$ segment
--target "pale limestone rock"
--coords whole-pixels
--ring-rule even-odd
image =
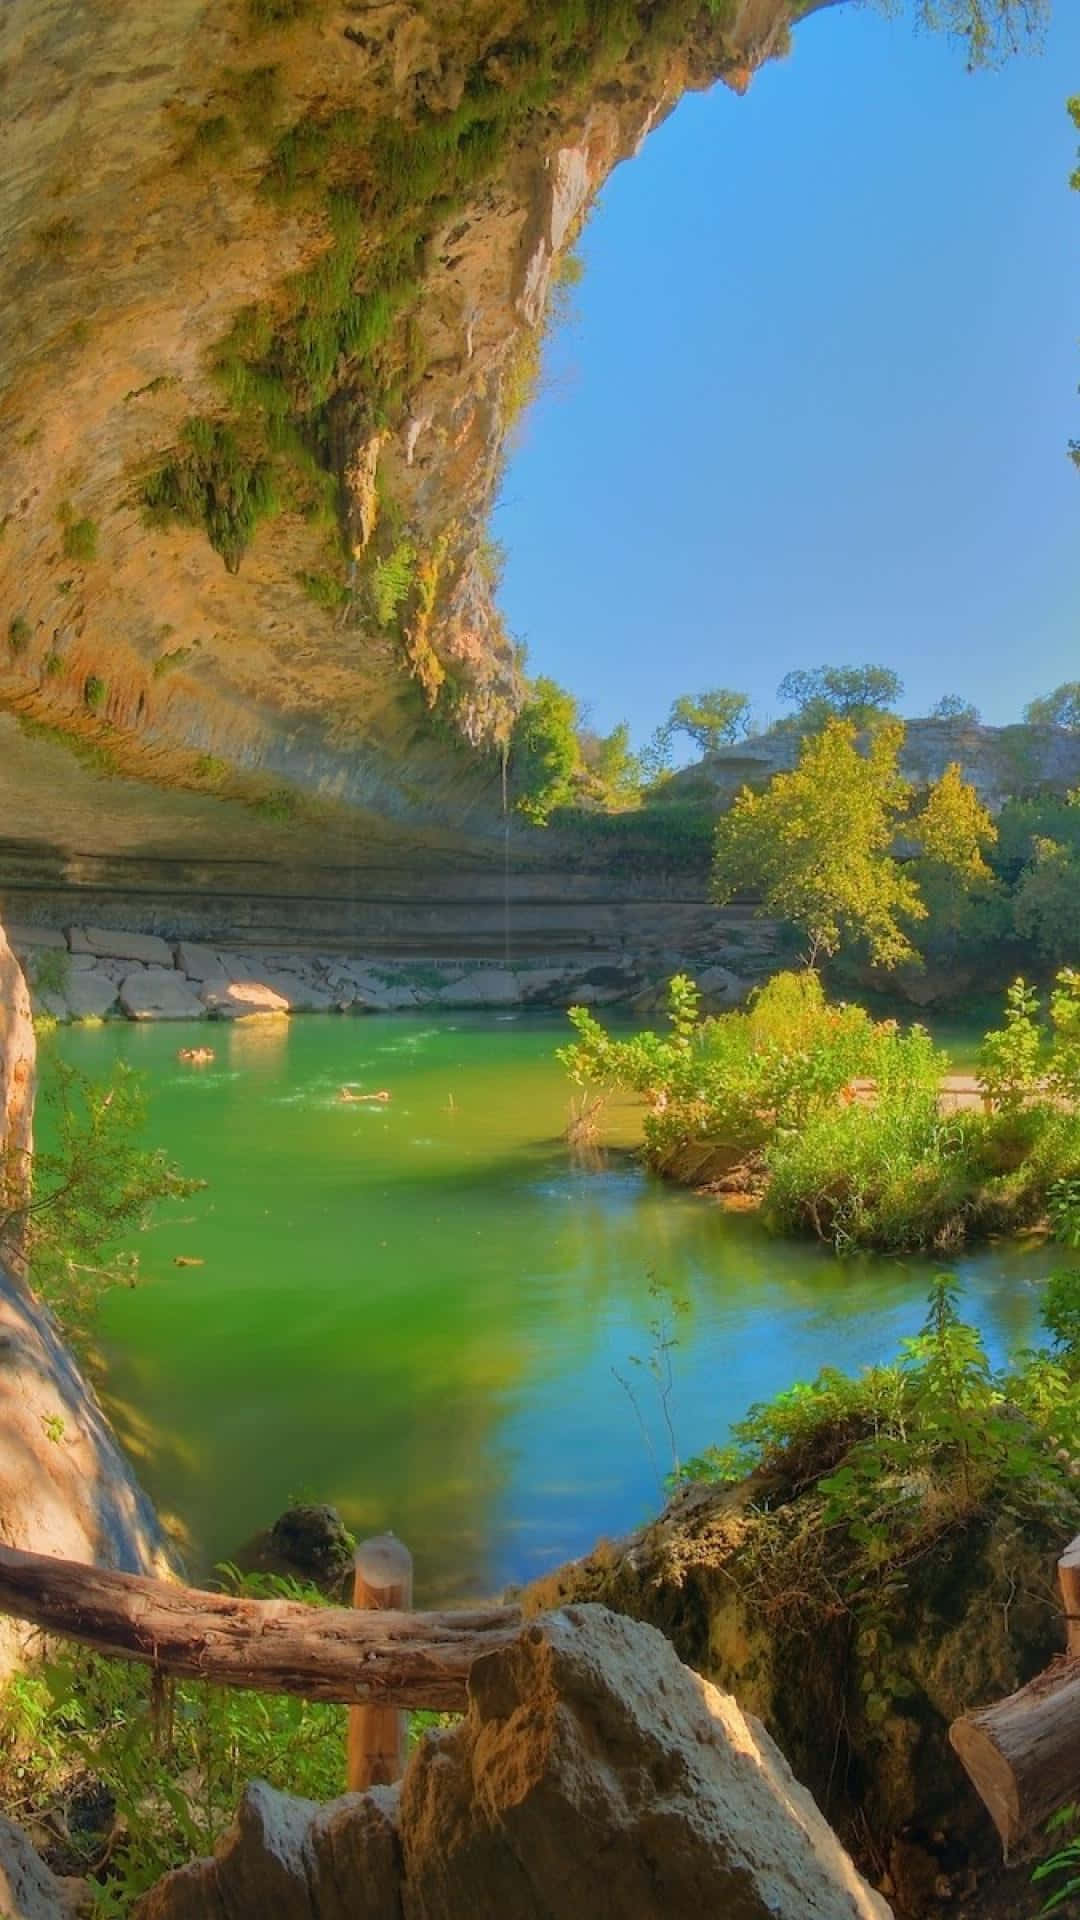
[[[694,976],[696,984],[703,998],[710,1006],[736,1006],[745,1001],[752,989],[752,983],[722,965],[713,965],[702,970]]]
[[[117,998],[117,984],[102,970],[72,972],[63,990],[69,1018],[76,1020],[84,1019],[103,1018],[115,1009]]]
[[[548,1920],[707,1920],[889,1920],[889,1908],[866,1884],[765,1731],[732,1700],[683,1667],[662,1634],[599,1606],[563,1609],[534,1621],[507,1649],[477,1661],[470,1678],[468,1715],[450,1731],[430,1735],[414,1753],[400,1791],[380,1789],[321,1808],[253,1785],[215,1860],[191,1865],[161,1881],[137,1910],[143,1920],[367,1920]]]
[[[4,1920],[71,1920],[72,1916],[88,1910],[86,1882],[57,1879],[43,1863],[23,1830],[0,1814],[0,1913]]]
[[[6,1215],[29,1199],[36,1050],[29,994],[24,976],[0,926],[0,1213]],[[3,1243],[9,1256],[22,1264],[24,1221],[18,1218],[7,1227]]]
[[[391,985],[376,983],[371,987],[357,988],[353,1004],[365,1011],[377,1012],[402,1010],[417,1007],[423,1004],[423,997],[413,988],[405,984]]]
[[[169,969],[173,968],[173,957],[169,945],[157,936],[88,927],[84,929],[72,928],[69,933],[69,945],[73,953],[88,953],[99,957],[136,961]]]
[[[203,986],[200,995],[201,1000],[208,1010],[220,1018],[234,1019],[264,1016],[283,1016],[289,1013],[289,1000],[258,979],[249,979],[237,981],[231,980],[223,987]]]
[[[504,969],[486,968],[477,971],[443,988],[438,996],[439,1003],[447,1006],[470,1007],[516,1006],[521,1002],[521,989],[516,975]]]
[[[137,1911],[139,1920],[238,1920],[238,1915],[280,1920],[401,1920],[400,1860],[396,1831],[397,1789],[377,1788],[362,1796],[349,1795],[323,1806],[277,1792],[258,1781],[247,1788],[234,1825],[222,1842],[215,1860],[195,1862],[167,1876],[146,1897]]]
[[[144,970],[129,974],[122,982],[119,991],[120,1005],[130,1019],[138,1021],[184,1019],[197,1019],[204,1015],[205,1009],[196,992],[184,977],[174,970],[147,966]]]
[[[224,972],[218,952],[207,946],[191,942],[181,941],[176,948],[176,966],[191,980],[202,982],[216,979]]]
[[[67,949],[67,940],[61,931],[44,927],[31,927],[10,923],[7,927],[7,938],[12,951],[20,957],[39,948]]]

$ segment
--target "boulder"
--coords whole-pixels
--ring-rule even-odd
[[[151,966],[126,976],[119,989],[120,1004],[126,1015],[133,1020],[197,1019],[204,1015],[206,1009],[188,981],[175,971]]]
[[[352,1007],[371,1012],[393,1011],[414,1008],[422,1004],[421,997],[413,988],[402,983],[389,985],[376,982],[372,985],[356,988]]]
[[[258,1781],[246,1788],[234,1826],[225,1837],[213,1862],[197,1861],[166,1876],[137,1907],[137,1920],[238,1920],[238,1916],[266,1916],[266,1920],[402,1920],[400,1860],[396,1829],[397,1789],[378,1788],[322,1805],[285,1795]]]
[[[64,933],[56,929],[41,927],[29,927],[10,923],[7,927],[7,938],[12,951],[21,957],[25,954],[39,948],[49,948],[67,950],[68,944]]]
[[[441,1005],[463,1007],[482,1007],[515,1006],[521,1003],[521,989],[517,976],[506,969],[484,968],[442,988],[437,997]]]
[[[88,971],[73,971],[62,991],[70,1019],[103,1018],[115,1009],[117,998],[117,985],[103,970],[96,969]]]
[[[169,969],[173,968],[173,955],[166,941],[156,936],[94,928],[71,928],[68,938],[72,953],[88,953],[96,956],[137,961]]]
[[[703,969],[693,977],[707,1009],[713,1010],[719,1007],[736,1006],[744,1002],[752,990],[752,983],[722,965],[713,965]]]
[[[320,1808],[253,1786],[216,1860],[188,1866],[159,1883],[138,1909],[139,1920],[224,1920],[266,1913],[282,1920],[539,1920],[581,1913],[593,1920],[692,1920],[717,1914],[732,1920],[888,1920],[889,1908],[867,1885],[765,1731],[728,1697],[682,1666],[662,1634],[596,1606],[563,1609],[530,1624],[511,1645],[474,1663],[466,1716],[455,1727],[428,1735],[412,1755],[400,1790],[376,1789]]]
[[[202,985],[199,998],[205,1007],[218,1018],[231,1019],[288,1015],[290,1002],[285,997],[261,981],[248,978],[241,981],[229,980],[225,985]]]
[[[196,943],[180,941],[176,949],[176,965],[189,979],[201,982],[215,980],[224,973],[219,955],[216,950]]]
[[[270,1534],[270,1547],[277,1556],[318,1581],[339,1577],[352,1562],[355,1544],[337,1510],[329,1505],[314,1504],[289,1507],[275,1523]]]
[[[72,1916],[87,1910],[88,1889],[85,1882],[58,1878],[45,1866],[25,1833],[9,1819],[0,1814],[0,1913],[4,1920],[72,1920]]]

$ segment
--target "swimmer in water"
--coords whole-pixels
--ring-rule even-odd
[[[390,1094],[386,1089],[373,1092],[357,1092],[344,1085],[340,1090],[339,1099],[344,1102],[372,1102],[387,1103],[390,1099]]]

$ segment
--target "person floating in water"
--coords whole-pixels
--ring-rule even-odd
[[[178,1052],[177,1057],[179,1061],[200,1065],[207,1064],[214,1061],[215,1055],[213,1048],[204,1046],[192,1048],[181,1048]]]
[[[386,1090],[380,1090],[372,1092],[361,1092],[344,1085],[340,1090],[339,1099],[344,1102],[372,1102],[387,1103],[390,1099],[390,1093]]]

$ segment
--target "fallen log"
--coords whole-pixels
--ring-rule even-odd
[[[1052,1815],[1080,1794],[1080,1642],[1078,1638],[1078,1600],[1080,1596],[1080,1539],[1074,1540],[1057,1563],[1066,1622],[1067,1651],[1031,1681],[999,1703],[963,1714],[950,1727],[949,1740],[998,1828],[1006,1859]]]
[[[164,1673],[236,1687],[339,1703],[460,1711],[466,1706],[466,1680],[475,1659],[512,1641],[522,1623],[518,1608],[495,1606],[458,1612],[369,1612],[215,1594],[146,1577],[107,1571],[85,1564],[0,1547],[0,1611],[112,1656],[145,1663]]]

